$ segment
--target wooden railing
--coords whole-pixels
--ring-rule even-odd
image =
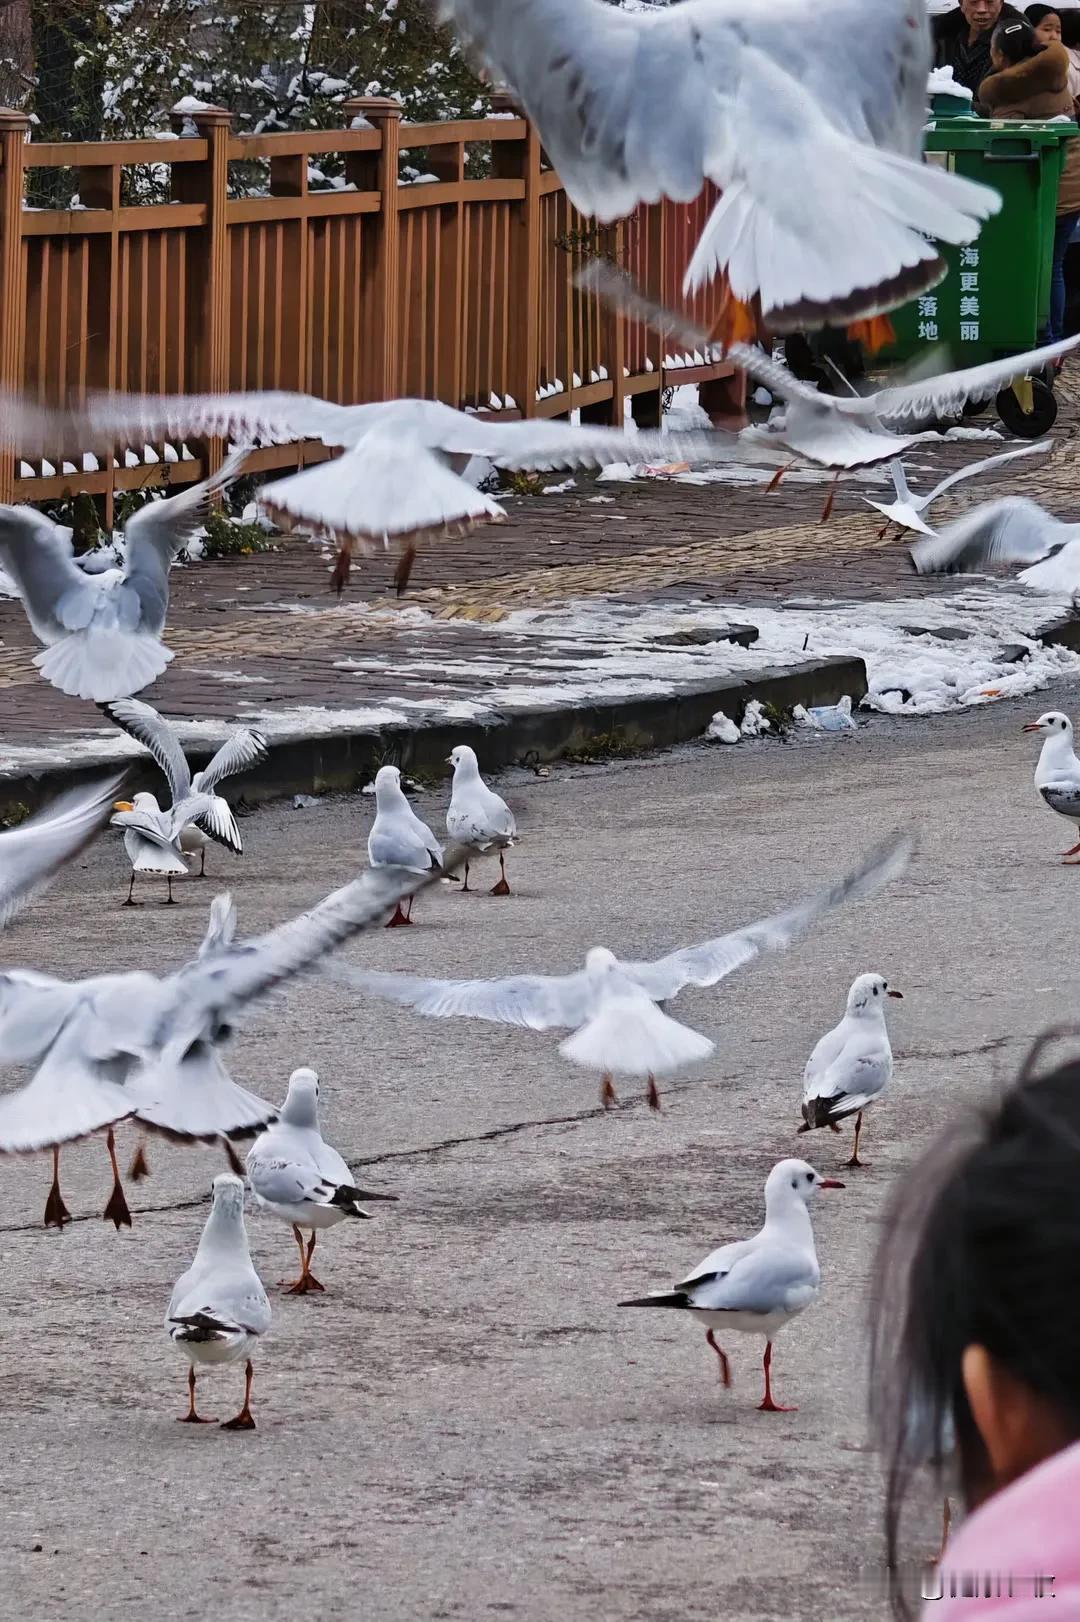
[[[366,98],[345,103],[346,130],[235,136],[228,111],[206,107],[177,122],[177,137],[95,144],[29,142],[26,117],[0,109],[0,385],[49,399],[97,388],[168,392],[240,389],[296,389],[346,403],[413,394],[508,415],[556,416],[579,410],[588,420],[620,422],[627,397],[639,422],[658,422],[663,387],[730,376],[730,368],[664,355],[661,340],[637,322],[614,316],[573,285],[582,252],[611,253],[667,298],[676,296],[688,253],[711,200],[646,207],[617,225],[600,230],[572,207],[529,124],[506,109],[484,120],[408,125],[392,100]],[[49,499],[79,489],[104,497],[110,515],[115,492],[149,483],[192,480],[220,461],[224,445],[134,447],[109,466],[33,463],[0,452],[0,501]],[[26,204],[28,170],[70,170],[79,206],[32,208]],[[253,471],[294,467],[324,451],[294,444],[253,453]],[[150,166],[168,202],[125,202],[134,166]],[[267,168],[266,194],[231,196],[230,166]],[[335,188],[312,189],[308,166],[329,158],[345,166]],[[491,147],[485,178],[467,178],[472,151]],[[694,313],[708,325],[716,294],[699,295]],[[424,178],[402,182],[401,166],[413,156]]]

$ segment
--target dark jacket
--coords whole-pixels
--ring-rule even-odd
[[[984,79],[978,91],[980,110],[993,119],[1051,119],[1060,115],[1073,116],[1073,98],[1068,88],[1069,56],[1064,46],[1052,42],[1035,55],[992,74]],[[1080,140],[1072,139],[1069,143],[1059,189],[1057,209],[1059,215],[1080,212]]]
[[[932,18],[934,49],[934,66],[939,67],[951,67],[955,78],[974,93],[978,92],[979,84],[991,73],[990,44],[993,26],[978,35],[974,44],[969,46],[969,25],[959,8]],[[1005,3],[998,21],[1023,19],[1023,13],[1011,4]]]

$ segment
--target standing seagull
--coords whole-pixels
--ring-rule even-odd
[[[724,1245],[710,1253],[674,1290],[619,1302],[620,1307],[653,1307],[691,1311],[706,1328],[706,1339],[719,1358],[722,1385],[731,1387],[729,1359],[715,1338],[715,1332],[732,1330],[764,1335],[764,1397],[758,1409],[770,1412],[797,1411],[775,1402],[771,1387],[772,1344],[779,1331],[817,1298],[821,1278],[807,1203],[819,1188],[843,1189],[843,1183],[823,1177],[804,1161],[788,1158],[774,1166],[765,1183],[765,1224],[752,1238]]]
[[[31,628],[46,650],[33,659],[47,680],[63,692],[100,703],[129,696],[156,680],[174,656],[161,640],[169,603],[169,571],[176,555],[210,516],[213,495],[224,488],[237,474],[245,453],[231,456],[211,478],[164,500],[147,502],[125,525],[127,555],[124,567],[89,576],[76,565],[62,529],[31,507],[0,507],[0,560],[16,582]]]
[[[838,1121],[856,1114],[853,1153],[846,1166],[853,1169],[862,1166],[858,1153],[864,1109],[884,1094],[892,1075],[893,1059],[885,1018],[885,998],[902,999],[902,992],[891,989],[881,975],[869,973],[858,976],[849,989],[845,1013],[840,1023],[818,1041],[805,1067],[802,1109],[803,1123],[798,1130],[802,1133],[828,1126],[838,1132]]]
[[[476,754],[470,746],[456,746],[448,758],[454,769],[452,795],[446,818],[447,833],[452,840],[485,851],[494,845],[498,850],[500,865],[500,879],[491,890],[492,895],[504,896],[511,894],[505,871],[505,850],[513,846],[517,836],[516,821],[506,802],[485,783],[480,773]],[[470,863],[465,861],[462,892],[467,892]]]
[[[131,799],[115,802],[111,824],[123,829],[125,849],[131,862],[132,869],[128,896],[122,906],[139,906],[133,895],[136,876],[140,874],[166,877],[168,884],[167,904],[173,904],[172,883],[175,876],[190,877],[190,869],[181,849],[182,830],[197,819],[209,817],[213,803],[207,794],[190,794],[164,811],[152,793],[143,790]]]
[[[368,837],[368,856],[372,869],[391,865],[415,873],[428,873],[442,870],[444,850],[429,827],[417,817],[401,787],[401,773],[397,767],[387,765],[380,768],[375,778],[376,816]],[[407,912],[398,904],[386,927],[394,927],[411,924],[412,896],[407,903]]]
[[[455,981],[334,966],[331,977],[357,989],[404,1005],[427,1017],[467,1017],[541,1030],[564,1029],[575,1033],[560,1049],[572,1061],[602,1069],[601,1101],[606,1107],[616,1101],[610,1070],[618,1068],[635,1075],[650,1075],[658,1064],[667,1070],[704,1056],[712,1044],[647,1004],[664,1004],[689,985],[711,986],[766,952],[783,950],[835,907],[870,895],[906,870],[914,846],[910,836],[895,835],[840,880],[783,911],[706,942],[676,950],[654,961],[621,960],[604,947],[590,949],[583,968],[564,975],[522,975],[500,979]],[[651,1108],[660,1108],[654,1080],[650,1080],[648,1098]]]
[[[193,775],[176,732],[152,706],[139,700],[128,699],[101,706],[111,720],[148,749],[167,779],[173,807],[193,794],[206,794],[212,797],[211,809],[197,822],[187,822],[180,831],[179,848],[186,854],[200,853],[201,863],[197,877],[205,877],[205,853],[211,837],[238,856],[243,853],[241,836],[231,806],[215,790],[221,781],[266,758],[267,744],[263,734],[245,727],[233,731],[204,768]]]
[[[252,1264],[244,1221],[244,1184],[240,1178],[227,1172],[214,1178],[212,1205],[192,1265],[175,1284],[165,1321],[166,1332],[188,1360],[189,1409],[180,1422],[214,1423],[196,1413],[196,1363],[210,1365],[246,1360],[244,1402],[240,1412],[221,1426],[227,1429],[255,1429],[250,1407],[253,1371],[251,1352],[256,1341],[270,1329],[271,1311],[266,1292]]]
[[[887,310],[939,281],[945,271],[934,241],[970,242],[982,221],[1001,207],[996,193],[920,163],[931,40],[924,6],[907,0],[876,0],[867,19],[865,0],[830,0],[812,9],[786,3],[779,30],[772,11],[733,0],[699,0],[631,12],[592,0],[442,0],[442,9],[496,77],[515,91],[575,207],[607,223],[663,197],[689,204],[709,179],[721,190],[687,269],[684,288],[691,292],[722,270],[737,301],[753,305],[774,332],[838,323]]]
[[[1050,809],[1078,827],[1078,842],[1063,853],[1063,864],[1074,865],[1080,861],[1080,762],[1074,750],[1074,730],[1070,719],[1062,712],[1046,712],[1035,721],[1024,725],[1023,732],[1042,735],[1044,740],[1035,771],[1034,786]]]
[[[346,1162],[321,1136],[318,1109],[318,1075],[306,1066],[293,1071],[278,1120],[256,1139],[246,1159],[248,1178],[257,1203],[291,1226],[300,1254],[300,1277],[289,1286],[289,1294],[325,1290],[323,1285],[310,1270],[318,1232],[349,1218],[370,1218],[370,1213],[361,1208],[361,1200],[394,1201],[398,1196],[361,1190],[355,1185]],[[310,1229],[310,1238],[305,1248],[302,1230]]]

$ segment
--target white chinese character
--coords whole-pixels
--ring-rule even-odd
[[[980,313],[979,298],[977,294],[962,296],[959,301],[959,313],[961,317],[973,316],[978,317]]]
[[[960,327],[960,337],[962,341],[978,341],[980,333],[980,327],[978,322],[961,322]]]
[[[961,290],[966,292],[970,291],[974,291],[978,289],[978,275],[974,273],[961,273],[960,280]]]
[[[939,335],[939,331],[937,322],[932,320],[928,320],[919,322],[918,331],[918,338],[932,341],[937,341]]]
[[[918,312],[920,317],[927,318],[937,317],[938,311],[938,300],[935,295],[918,297]]]
[[[980,257],[979,248],[969,246],[962,248],[960,255],[960,264],[966,266],[977,267],[980,262]]]

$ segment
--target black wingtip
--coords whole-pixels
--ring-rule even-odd
[[[691,1306],[690,1298],[683,1292],[676,1291],[665,1294],[654,1295],[621,1301],[615,1304],[619,1307],[687,1309]]]

